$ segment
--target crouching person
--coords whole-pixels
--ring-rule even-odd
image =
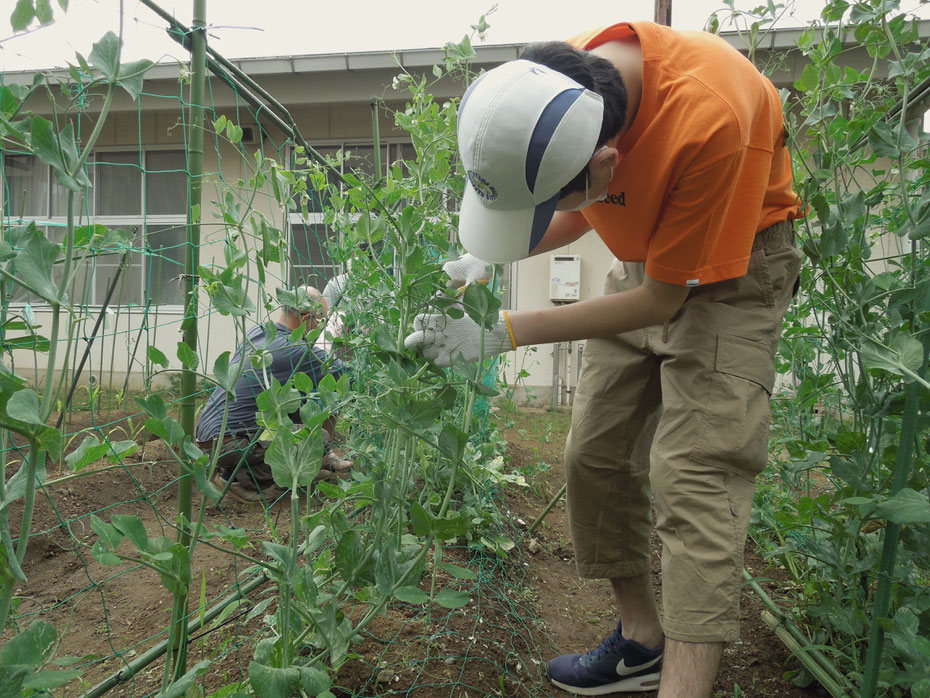
[[[258,422],[257,398],[275,378],[282,385],[297,373],[305,373],[316,387],[325,375],[332,374],[337,380],[345,370],[341,361],[328,359],[325,352],[304,341],[291,341],[292,332],[302,326],[309,331],[317,328],[327,313],[325,300],[316,288],[301,285],[294,290],[299,307],[282,307],[278,320],[272,324],[254,326],[246,334],[245,342],[237,348],[230,367],[244,361],[245,369],[234,386],[234,397],[229,404],[225,430],[223,430],[223,415],[226,410],[227,394],[221,386],[215,389],[199,416],[195,438],[202,450],[218,453],[214,484],[241,502],[259,501],[272,502],[286,491],[275,484],[270,466],[265,463],[266,445],[258,440],[262,430]],[[324,455],[318,479],[328,479],[351,468],[352,462],[342,458],[332,449],[337,417],[332,414],[323,425]],[[270,363],[264,368],[254,366],[251,358],[260,353],[270,355]]]

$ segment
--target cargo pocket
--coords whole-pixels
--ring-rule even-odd
[[[770,397],[775,378],[774,361],[766,345],[733,335],[718,335],[714,370],[703,411],[690,454],[693,461],[730,471],[751,478],[763,470],[767,462],[770,418]]]

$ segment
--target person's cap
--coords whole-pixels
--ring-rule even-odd
[[[510,262],[528,257],[544,234],[556,209],[560,190],[582,171],[594,153],[603,118],[603,98],[565,75],[540,64],[521,59],[508,62],[482,75],[467,90],[460,105],[458,117],[458,144],[467,178],[459,220],[459,240],[467,251],[485,261],[496,263]]]

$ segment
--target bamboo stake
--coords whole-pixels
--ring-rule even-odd
[[[779,621],[770,611],[762,611],[761,615],[765,622],[817,680],[834,698],[850,698],[849,694],[832,679],[827,671],[816,661],[812,659],[809,653],[811,648],[799,644],[787,627],[784,625],[784,621]]]
[[[142,654],[121,669],[115,672],[85,693],[83,698],[98,698],[120,683],[131,678],[165,653],[170,639],[166,639]],[[193,619],[188,626],[188,632],[194,632],[215,618],[230,604],[244,597],[269,579],[265,573],[261,573],[251,580],[245,583],[236,591],[223,599],[213,607],[205,612],[202,620],[198,617]]]
[[[206,72],[206,0],[193,0],[193,20],[194,30],[191,36],[191,61],[190,132],[188,144],[188,167],[189,177],[187,214],[188,222],[188,236],[185,259],[185,315],[182,325],[183,341],[195,356],[198,348],[198,278],[203,166],[203,143],[204,107]],[[169,653],[166,661],[165,682],[163,689],[186,673],[186,654],[188,631],[188,607],[189,587],[181,587],[174,595],[170,632]],[[177,541],[185,546],[191,547],[190,524],[192,517],[193,477],[187,457],[179,459],[178,506],[180,523]],[[181,381],[180,423],[187,438],[193,438],[195,429],[195,400],[197,375],[195,369],[185,364],[182,368]],[[190,559],[188,555],[187,560],[189,578]]]

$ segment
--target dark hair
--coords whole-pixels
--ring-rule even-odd
[[[610,61],[587,51],[577,49],[565,42],[553,41],[533,43],[527,46],[520,58],[544,65],[573,79],[586,88],[598,94],[603,98],[604,108],[603,120],[596,147],[604,145],[608,139],[620,132],[626,119],[627,105],[627,92],[620,73]],[[587,166],[562,188],[563,195],[584,189]]]

